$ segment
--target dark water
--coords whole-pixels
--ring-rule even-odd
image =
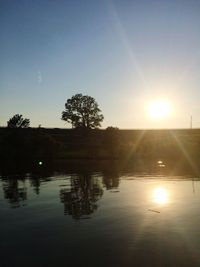
[[[182,169],[170,168],[163,163],[152,163],[143,167],[123,168],[116,162],[110,162],[103,165],[92,162],[86,164],[74,162],[73,164],[62,163],[58,168],[51,164],[24,170],[20,168],[9,168],[1,170],[0,187],[0,267],[37,266],[135,266],[161,266],[192,267],[200,266],[200,181],[198,175]]]

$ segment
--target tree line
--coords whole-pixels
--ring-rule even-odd
[[[69,123],[71,123],[73,129],[74,128],[83,128],[94,129],[100,127],[104,117],[101,113],[101,111],[99,108],[98,104],[94,98],[87,95],[77,94],[69,98],[65,104],[65,109],[62,113],[62,115],[61,119]],[[30,125],[30,119],[24,118],[23,119],[23,115],[19,114],[15,114],[14,116],[10,118],[7,122],[7,127],[10,128],[28,128]]]

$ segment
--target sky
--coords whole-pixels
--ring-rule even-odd
[[[76,93],[81,93],[95,98],[105,118],[102,124],[102,129],[111,126],[125,129],[164,128],[190,128],[190,119],[192,115],[193,127],[200,128],[200,0],[166,0],[121,0],[117,1],[105,0],[98,1],[80,0],[0,0],[0,126],[6,126],[9,118],[18,113],[29,119],[32,127],[54,127],[67,128],[72,126],[60,119],[66,100]],[[170,112],[167,116],[159,118],[151,117],[148,111],[149,103],[158,99],[170,103]]]

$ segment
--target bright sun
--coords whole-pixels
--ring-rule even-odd
[[[157,100],[152,102],[151,102],[148,107],[148,112],[149,116],[155,119],[159,119],[164,118],[170,115],[171,111],[171,106],[169,102],[165,100]]]

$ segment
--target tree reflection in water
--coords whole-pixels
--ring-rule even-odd
[[[119,187],[119,174],[118,170],[113,168],[112,170],[111,168],[106,170],[103,173],[103,182],[107,190],[116,189]],[[118,192],[116,191],[111,191],[114,192]]]
[[[65,181],[65,185],[60,185],[61,189],[57,192],[57,187],[55,187],[55,197],[58,197],[62,204],[64,204],[64,214],[69,215],[76,220],[88,218],[98,207],[98,201],[103,195],[104,190],[112,190],[112,192],[119,192],[116,190],[119,186],[119,180],[120,174],[118,164],[111,162],[102,163],[102,165],[95,164],[94,162],[89,162],[81,166],[77,165],[64,164],[64,168],[58,166],[58,169],[47,163],[42,166],[34,165],[34,168],[27,169],[19,168],[11,168],[12,165],[0,172],[0,182],[1,180],[5,199],[10,203],[10,208],[19,208],[26,205],[30,201],[34,201],[32,193],[34,192],[39,198],[44,196],[44,191],[42,196],[40,191],[41,187],[45,182],[45,196],[51,193],[51,189],[47,190],[51,187],[51,182],[59,181],[59,176],[60,174],[64,175],[62,182]]]
[[[101,179],[98,177],[86,174],[82,175],[71,176],[70,181],[71,185],[69,189],[65,188],[60,190],[60,199],[61,201],[64,205],[64,214],[67,215],[71,215],[74,219],[78,220],[80,219],[89,218],[92,213],[96,210],[98,206],[96,202],[102,197],[103,193]]]
[[[24,180],[12,179],[10,179],[3,183],[4,198],[8,200],[11,205],[12,208],[15,208],[26,205],[25,204],[25,200],[27,199],[27,189]]]

